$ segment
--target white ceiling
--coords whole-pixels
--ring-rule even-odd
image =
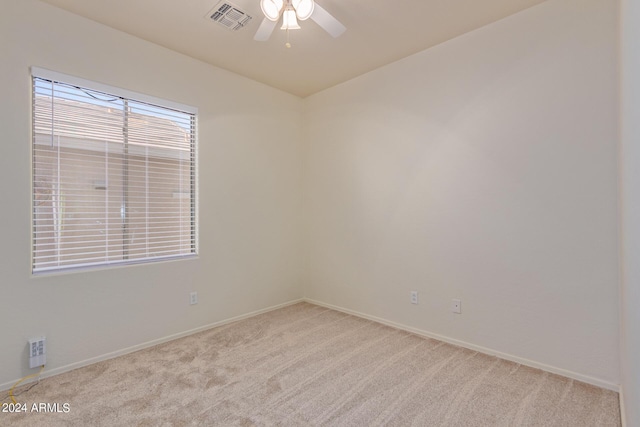
[[[285,47],[285,32],[277,28],[268,42],[256,42],[252,38],[263,18],[258,0],[227,0],[253,17],[247,26],[238,31],[232,31],[208,19],[207,15],[221,0],[41,0],[138,37],[302,97],[312,94],[500,19],[544,1],[540,0],[315,0],[348,28],[340,38],[334,39],[311,20],[300,22],[301,29],[290,32],[291,49]]]

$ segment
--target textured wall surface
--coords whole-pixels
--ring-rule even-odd
[[[0,332],[0,384],[5,384],[31,372],[27,367],[27,339],[45,334],[48,341],[47,371],[83,361],[301,297],[299,259],[301,200],[300,175],[301,99],[279,91],[76,16],[34,0],[4,2],[0,20],[0,78],[4,81],[0,106],[0,128],[3,134],[0,146],[0,218],[0,315],[5,326]],[[30,268],[31,164],[31,65],[198,108],[199,206],[199,255],[197,259],[66,274],[32,277]],[[199,304],[189,306],[189,291],[198,291]]]
[[[619,381],[618,342],[618,136],[617,3],[597,0],[552,0],[305,99],[306,195],[308,262],[306,295],[310,298],[574,373],[614,389]],[[450,313],[451,298],[462,299],[462,315]],[[408,291],[419,290],[420,305],[410,305]]]

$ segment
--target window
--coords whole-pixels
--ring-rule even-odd
[[[195,109],[139,95],[45,70],[33,69],[33,211],[32,226],[33,242],[32,269],[35,273],[82,267],[129,263],[192,256],[196,254],[196,208]]]

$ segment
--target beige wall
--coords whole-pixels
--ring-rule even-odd
[[[298,98],[70,14],[35,0],[3,1],[0,16],[0,79],[4,82],[0,99],[0,128],[3,132],[0,147],[0,320],[0,388],[33,371],[28,369],[26,350],[27,339],[45,334],[48,341],[47,372],[134,346],[301,297],[299,249],[300,187],[300,122],[302,101]],[[199,108],[199,218],[200,255],[198,259],[60,275],[30,277],[31,209],[30,66],[36,66]],[[190,290],[199,293],[199,303],[192,307],[188,303]]]
[[[622,252],[621,331],[621,388],[623,400],[623,416],[626,416],[627,426],[640,426],[640,309],[640,250],[640,72],[640,5],[636,0],[622,0],[621,5],[621,54],[622,58],[621,113],[622,130],[621,135],[622,232]]]
[[[307,272],[305,295],[315,300],[381,318],[507,356],[614,389],[619,382],[618,342],[617,35],[617,3],[599,0],[551,0],[530,9],[305,99]],[[462,315],[450,312],[451,298],[462,299]],[[409,290],[419,290],[420,305],[409,304]]]

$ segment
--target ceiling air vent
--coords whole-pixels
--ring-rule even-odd
[[[252,18],[245,12],[239,9],[237,6],[233,5],[226,1],[221,1],[208,15],[210,19],[218,23],[231,30],[236,31],[244,27]]]

